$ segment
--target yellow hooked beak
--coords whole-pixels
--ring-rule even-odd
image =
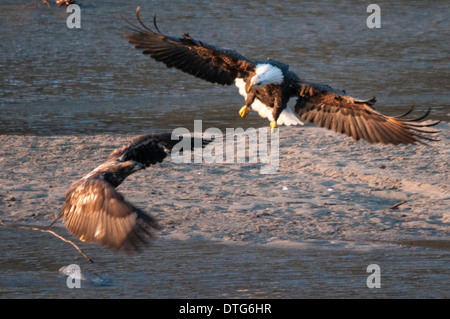
[[[261,83],[259,79],[254,77],[250,81],[246,83],[245,88],[247,93],[248,93],[253,90],[256,90],[262,87]]]

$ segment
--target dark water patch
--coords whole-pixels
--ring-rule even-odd
[[[382,29],[369,29],[366,25],[366,6],[353,1],[333,5],[319,1],[298,3],[294,1],[270,2],[234,2],[228,5],[218,1],[181,3],[156,1],[143,5],[138,1],[106,1],[82,4],[81,9],[81,29],[69,29],[66,25],[67,14],[63,8],[48,7],[37,1],[4,1],[0,4],[1,12],[2,39],[0,48],[0,134],[34,134],[39,135],[93,133],[101,132],[132,133],[136,131],[193,125],[193,119],[201,119],[216,127],[257,127],[268,124],[255,115],[245,121],[239,118],[237,112],[244,102],[234,87],[227,88],[216,86],[175,70],[169,69],[137,51],[120,36],[126,30],[118,12],[133,20],[136,6],[142,5],[142,18],[150,23],[154,13],[158,15],[160,30],[171,35],[180,35],[185,32],[198,39],[224,47],[233,48],[252,59],[262,60],[269,57],[290,64],[292,70],[305,80],[327,83],[359,98],[377,96],[379,109],[389,114],[400,114],[414,106],[419,114],[432,107],[431,119],[449,120],[450,108],[448,96],[450,74],[448,68],[450,28],[447,18],[449,11],[446,1],[380,3],[382,10]]]
[[[3,253],[0,257],[0,298],[219,298],[446,298],[450,297],[448,265],[450,258],[448,251],[406,246],[394,246],[378,248],[369,244],[353,248],[329,248],[321,242],[302,248],[228,244],[199,240],[186,240],[158,239],[141,254],[130,258],[114,254],[99,246],[79,243],[81,248],[96,261],[91,265],[71,246],[47,234],[22,230],[3,228],[0,233]],[[67,288],[67,276],[59,272],[61,267],[77,264],[85,277],[80,281],[81,288]],[[381,288],[368,288],[367,279],[371,273],[366,271],[370,264],[379,264],[381,271]],[[69,237],[62,229],[54,229],[60,233]]]

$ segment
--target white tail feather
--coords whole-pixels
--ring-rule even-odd
[[[304,125],[300,120],[294,113],[288,105],[280,115],[277,120],[277,125],[284,125],[288,126],[295,125]],[[265,105],[257,99],[255,99],[254,103],[251,105],[252,109],[258,113],[262,118],[266,118],[270,121],[273,122],[272,108],[270,108]]]
[[[295,114],[289,106],[287,106],[282,112],[279,117],[277,121],[277,124],[280,125],[284,125],[288,126],[295,125],[304,125],[304,124]]]

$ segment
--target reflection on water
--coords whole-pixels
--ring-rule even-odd
[[[450,252],[417,247],[385,247],[381,249],[364,245],[356,249],[315,248],[304,249],[224,244],[202,241],[185,241],[158,239],[140,255],[128,259],[121,255],[116,255],[99,246],[80,243],[81,247],[95,262],[91,265],[71,246],[48,234],[23,230],[4,228],[0,233],[2,252],[0,256],[0,298],[183,298],[394,298],[450,298],[448,265]],[[60,274],[59,269],[70,264],[77,264],[87,279],[81,281],[81,288],[68,289],[66,276]],[[366,283],[368,275],[367,267],[374,263],[379,265],[381,270],[381,289],[369,289]],[[61,228],[58,232],[70,238]]]
[[[398,1],[394,4],[380,3],[382,14],[382,29],[369,29],[366,25],[366,6],[354,0],[332,5],[324,1],[299,2],[293,1],[236,1],[231,5],[222,1],[194,1],[186,2],[149,1],[144,5],[139,1],[113,1],[89,2],[81,7],[82,29],[69,29],[66,25],[67,14],[63,8],[48,7],[37,1],[1,1],[0,10],[2,33],[0,63],[0,134],[41,134],[130,133],[192,125],[194,119],[203,119],[207,125],[218,127],[243,127],[268,125],[254,114],[243,120],[236,114],[243,101],[235,87],[220,87],[167,68],[143,55],[120,37],[125,25],[117,13],[121,12],[130,19],[134,19],[134,11],[138,4],[142,6],[142,18],[151,24],[153,15],[158,14],[160,29],[167,34],[178,35],[188,32],[194,37],[216,45],[232,48],[253,59],[270,58],[288,63],[302,79],[327,83],[362,99],[377,96],[380,110],[399,115],[414,105],[419,112],[433,107],[432,118],[448,120],[450,109],[447,95],[449,79],[448,63],[450,35],[449,10],[447,1],[420,2],[416,1]]]

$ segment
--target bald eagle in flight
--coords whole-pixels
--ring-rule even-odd
[[[181,138],[173,140],[170,133],[140,135],[127,145],[113,151],[105,162],[78,181],[72,184],[65,194],[65,202],[60,213],[50,226],[57,220],[62,217],[69,232],[86,242],[97,242],[111,249],[128,253],[140,250],[138,245],[146,243],[146,237],[152,237],[151,230],[157,230],[161,228],[155,219],[151,216],[127,201],[116,189],[128,176],[157,163],[161,163],[171,150],[173,146],[180,142]],[[198,142],[196,138],[189,138],[191,147],[203,147],[211,141],[204,139]]]
[[[279,125],[293,125],[302,124],[299,118],[317,125],[351,137],[356,140],[364,139],[370,143],[397,144],[414,144],[418,142],[425,144],[422,140],[436,141],[420,133],[437,133],[438,131],[423,128],[435,125],[439,123],[425,124],[414,123],[426,117],[429,111],[423,116],[415,119],[403,118],[412,111],[397,117],[383,115],[374,109],[375,99],[361,100],[351,97],[344,91],[334,89],[327,85],[303,81],[290,70],[288,65],[270,59],[265,61],[252,61],[235,51],[221,48],[194,39],[186,33],[180,38],[163,35],[159,30],[154,17],[155,30],[148,28],[141,20],[138,7],[136,11],[137,18],[141,26],[137,26],[121,16],[131,27],[132,32],[123,35],[127,40],[157,61],[163,62],[167,67],[173,67],[207,81],[223,85],[235,84],[245,99],[245,104],[239,111],[240,117],[245,117],[251,108],[269,120],[272,131]],[[295,113],[286,105],[290,98],[296,98]]]

